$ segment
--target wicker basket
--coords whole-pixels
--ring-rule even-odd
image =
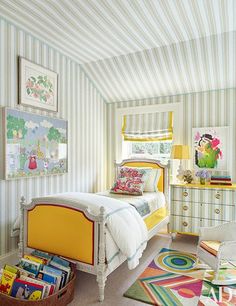
[[[2,293],[0,293],[0,305],[3,306],[65,306],[69,304],[73,299],[74,295],[74,290],[75,284],[76,274],[74,273],[73,277],[69,283],[63,288],[55,293],[44,299],[36,301],[19,300],[19,299],[12,297]]]

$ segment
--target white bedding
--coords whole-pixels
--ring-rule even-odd
[[[165,207],[166,203],[165,196],[163,192],[144,192],[143,195],[138,196],[136,195],[117,194],[111,193],[108,189],[107,191],[98,193],[100,195],[109,197],[123,201],[132,205],[134,204],[138,201],[145,201],[147,204],[149,208],[149,212],[142,217],[145,218],[149,215],[153,213],[155,211],[160,208]]]
[[[99,210],[102,205],[105,208],[106,216],[107,236],[106,234],[106,257],[109,270],[114,268],[117,260],[121,257],[127,258],[129,270],[135,268],[138,264],[143,251],[146,247],[148,235],[146,226],[143,220],[134,207],[120,200],[100,195],[88,193],[65,193],[63,194],[58,194],[40,198],[34,199],[31,201],[36,204],[47,203],[64,204],[79,208],[83,207],[83,208],[87,207],[90,212],[95,215],[99,214]]]

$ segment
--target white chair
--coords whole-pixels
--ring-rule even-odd
[[[212,283],[218,285],[225,285],[236,284],[236,279],[231,279],[219,280],[219,272],[222,262],[229,263],[236,268],[235,264],[236,262],[236,222],[231,222],[229,223],[225,223],[218,226],[212,227],[204,227],[200,228],[199,236],[199,240],[197,250],[197,262],[196,267],[200,268],[203,267],[207,267],[199,263],[199,259],[202,263],[203,262],[209,266],[215,271],[214,278]]]

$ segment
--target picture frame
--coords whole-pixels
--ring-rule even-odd
[[[28,178],[43,176],[63,174],[68,172],[68,124],[67,120],[32,113],[6,107],[0,109],[2,121],[2,134],[4,142],[3,148],[0,152],[1,153],[0,160],[2,163],[0,169],[2,169],[1,178],[6,180]]]
[[[228,149],[229,145],[228,140],[229,142],[229,127],[226,126],[222,127],[209,127],[193,128],[192,131],[193,156],[193,162],[195,170],[204,169],[218,171],[228,171],[229,163]]]
[[[36,108],[42,109],[48,111],[58,112],[58,75],[57,73],[37,64],[34,63],[22,57],[19,57],[19,104]]]

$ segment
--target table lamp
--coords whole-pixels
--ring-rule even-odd
[[[182,160],[186,159],[190,159],[190,153],[189,146],[187,145],[173,145],[172,148],[171,155],[171,159],[176,159],[180,160],[180,162],[177,174],[177,178],[180,180],[182,180],[183,176],[183,169]]]

